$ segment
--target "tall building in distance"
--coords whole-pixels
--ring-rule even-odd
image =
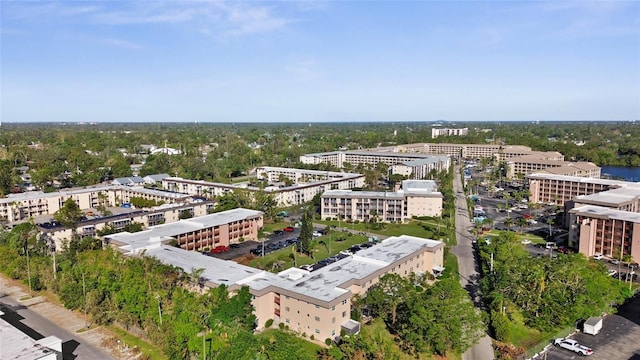
[[[432,138],[436,138],[439,136],[463,136],[468,135],[468,128],[432,128],[432,132],[431,136]]]

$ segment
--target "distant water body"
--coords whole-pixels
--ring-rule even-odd
[[[625,180],[625,181],[640,182],[640,167],[635,167],[613,166],[601,166],[601,172],[603,175],[606,174],[613,178],[621,178]]]

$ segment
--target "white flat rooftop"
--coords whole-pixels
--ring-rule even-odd
[[[639,186],[640,188],[640,183],[606,179],[600,179],[590,178],[571,176],[550,174],[540,173],[531,173],[533,174],[526,175],[525,178],[540,179],[546,179],[564,181],[569,181],[583,183],[587,183],[607,185],[614,186]]]
[[[310,273],[299,269],[288,269],[278,274],[274,274],[257,269],[193,252],[160,244],[153,244],[147,247],[145,254],[158,258],[161,262],[181,268],[187,273],[199,268],[205,269],[202,278],[215,284],[236,285],[245,285],[255,291],[261,291],[271,286],[326,302],[334,300],[348,292],[344,287],[348,286],[348,282],[365,278],[398,261],[418,251],[425,249],[435,250],[443,246],[443,242],[404,235],[395,237],[391,237],[372,247],[360,251],[356,254],[343,259]]]
[[[612,219],[631,222],[640,223],[640,213],[625,211],[617,210],[605,207],[596,206],[590,205],[587,205],[579,207],[570,210],[570,213],[578,215],[590,216],[602,219]]]
[[[62,341],[53,335],[39,340],[35,340],[13,326],[5,320],[0,318],[0,353],[2,359],[25,360],[31,360],[44,358],[52,355],[59,348],[61,353]],[[53,346],[51,349],[47,345]],[[0,315],[4,315],[1,311]]]
[[[624,186],[625,187],[600,192],[588,195],[582,195],[575,198],[575,202],[583,202],[592,203],[595,205],[602,205],[617,206],[637,200],[640,196],[640,187],[632,186]]]
[[[123,232],[106,236],[104,237],[123,244],[120,248],[128,252],[144,248],[150,245],[155,245],[159,244],[163,241],[168,240],[176,236],[190,232],[217,226],[258,216],[263,213],[258,211],[246,209],[234,209],[226,211],[166,224],[158,225],[136,233]]]

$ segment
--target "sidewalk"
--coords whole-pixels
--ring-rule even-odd
[[[76,332],[85,327],[85,323],[84,316],[67,309],[60,305],[53,304],[43,296],[38,296],[21,301],[21,299],[28,297],[28,290],[17,281],[9,279],[0,274],[0,296],[7,296],[16,303],[25,307],[70,333],[83,342],[100,350],[107,355],[114,359],[123,359],[122,355],[119,351],[104,346],[111,340],[117,336],[110,331],[100,326],[81,332]],[[40,329],[33,329],[37,331]]]

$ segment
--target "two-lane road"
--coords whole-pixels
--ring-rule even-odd
[[[456,165],[455,170],[453,187],[456,198],[456,216],[455,214],[457,244],[451,250],[457,257],[461,285],[466,289],[477,308],[482,308],[482,301],[480,296],[478,283],[479,277],[475,260],[473,245],[474,236],[471,233],[472,226],[467,209],[467,202],[462,183],[462,178],[460,172],[460,167]],[[494,358],[494,354],[491,342],[491,338],[487,335],[484,335],[479,342],[463,354],[463,360],[485,360]]]

